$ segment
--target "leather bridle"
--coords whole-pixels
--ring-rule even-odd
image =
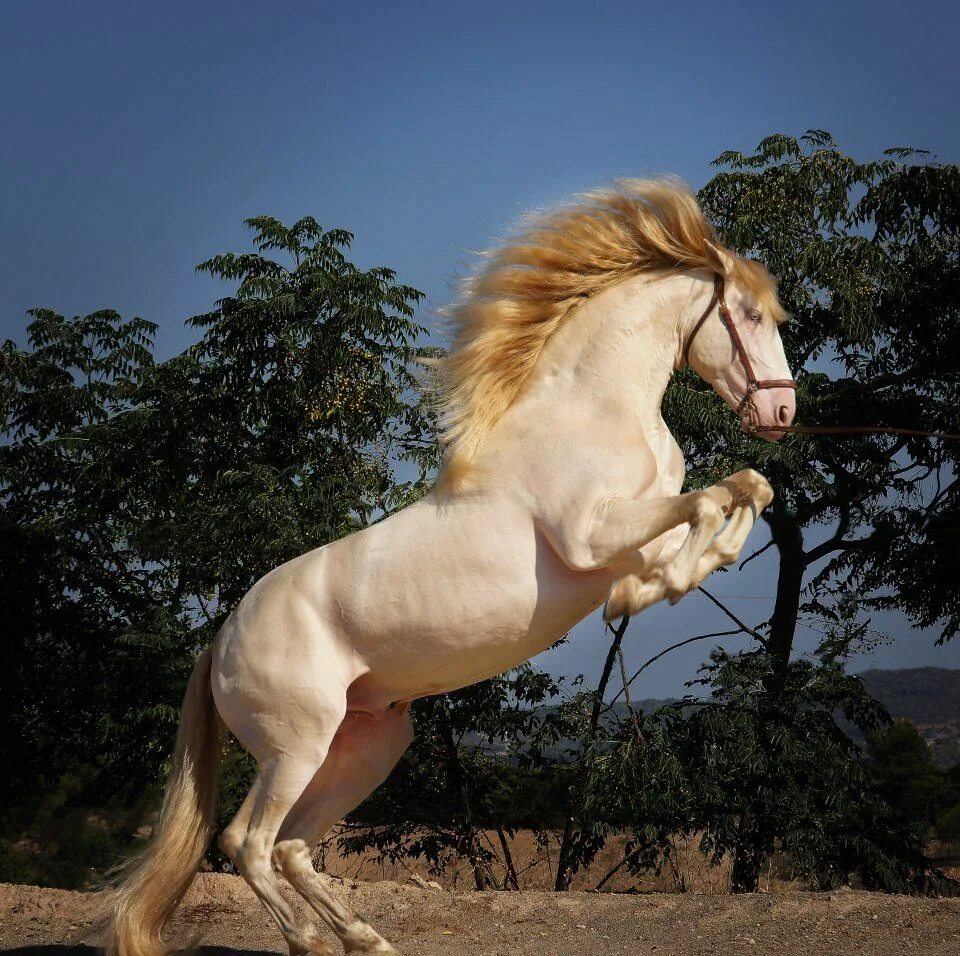
[[[737,412],[743,420],[743,412],[749,411],[749,421],[744,424],[745,430],[754,435],[766,432],[789,432],[813,435],[863,435],[880,434],[924,437],[952,441],[960,441],[960,435],[909,428],[886,426],[861,425],[845,426],[810,425],[778,425],[762,426],[759,421],[759,413],[753,402],[754,395],[760,390],[772,388],[797,388],[797,382],[791,379],[773,380],[758,380],[724,297],[725,282],[722,275],[716,274],[714,280],[713,293],[705,311],[698,320],[684,343],[682,358],[684,364],[688,364],[691,345],[696,335],[718,305],[720,318],[727,330],[747,377],[747,389],[737,408]]]
[[[723,275],[715,274],[713,293],[706,309],[694,326],[687,338],[683,350],[683,360],[686,365],[689,361],[689,352],[694,339],[717,305],[719,316],[729,334],[736,353],[746,374],[747,384],[745,392],[736,410],[744,422],[745,428],[750,431],[761,429],[759,412],[754,403],[753,399],[757,392],[767,389],[778,388],[796,389],[797,383],[792,379],[758,379],[743,342],[724,297],[725,281]],[[778,426],[772,426],[761,430],[771,430]],[[744,418],[745,412],[750,418]]]

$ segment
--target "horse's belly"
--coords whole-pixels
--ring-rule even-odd
[[[455,689],[507,670],[547,648],[602,602],[611,582],[609,572],[577,573],[566,566],[531,524],[508,530],[492,520],[463,528],[452,535],[424,535],[393,548],[387,540],[366,565],[359,554],[336,586],[340,634],[366,670],[351,689],[351,704],[360,709],[390,700],[418,697]]]

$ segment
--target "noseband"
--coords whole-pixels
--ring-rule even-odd
[[[756,430],[760,427],[759,413],[753,401],[754,395],[760,390],[776,388],[787,388],[796,389],[796,382],[791,379],[776,379],[760,380],[756,376],[745,347],[724,298],[725,281],[722,275],[716,274],[714,280],[714,290],[707,308],[698,320],[685,342],[683,352],[683,360],[686,365],[689,361],[689,352],[694,338],[712,313],[715,306],[719,306],[718,313],[729,334],[738,357],[746,374],[747,386],[744,394],[737,408],[737,413],[742,419],[746,411],[749,415],[749,430]]]

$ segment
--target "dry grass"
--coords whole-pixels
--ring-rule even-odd
[[[671,858],[662,860],[659,872],[645,872],[634,876],[623,866],[603,884],[603,889],[615,892],[668,893],[690,892],[705,895],[724,895],[730,892],[730,861],[726,859],[714,867],[698,850],[699,837],[676,837]],[[334,834],[318,851],[316,860],[319,868],[336,877],[364,881],[385,880],[406,882],[414,876],[438,882],[444,889],[469,890],[475,886],[472,868],[466,858],[451,855],[439,869],[430,869],[425,861],[407,857],[399,861],[379,861],[373,851],[361,856],[341,854]],[[552,890],[554,883],[559,847],[558,834],[548,833],[539,838],[531,831],[524,829],[508,840],[521,890]],[[573,876],[572,890],[592,891],[623,858],[626,837],[611,837],[590,867]],[[766,893],[781,893],[809,889],[791,873],[788,860],[775,856],[761,878],[759,890]],[[932,844],[929,852],[948,876],[960,880],[960,858],[947,847]],[[502,856],[496,834],[486,831],[482,836],[483,842],[498,857],[491,869],[497,885],[504,886],[506,874],[499,860]]]

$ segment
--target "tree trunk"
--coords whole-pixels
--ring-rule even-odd
[[[575,821],[572,814],[568,814],[561,839],[558,856],[557,873],[556,873],[554,890],[558,892],[569,890],[572,874],[569,859],[574,832]]]
[[[806,566],[803,545],[802,526],[795,515],[786,511],[771,511],[766,517],[775,544],[779,553],[779,569],[776,598],[767,647],[767,651],[771,658],[772,673],[766,687],[773,703],[782,692],[786,681],[790,656],[794,643],[798,612]]]
[[[759,831],[759,822],[748,813],[742,819],[737,847],[734,856],[731,878],[731,892],[736,893],[752,893],[758,890],[759,878],[765,856],[765,851]]]
[[[570,789],[570,810],[567,817],[560,845],[554,891],[565,891],[569,889],[576,868],[573,856],[573,848],[579,833],[575,828],[577,815],[582,803],[581,798],[585,788],[584,771],[586,752],[584,752],[574,785]],[[624,616],[613,632],[613,639],[609,648],[596,692],[587,736],[585,741],[588,750],[594,744],[603,707],[604,697],[625,632],[631,618]]]
[[[518,875],[515,866],[507,837],[502,827],[496,826],[496,832],[500,842],[504,860],[505,873],[504,888],[509,887],[518,891],[520,890]]]
[[[764,712],[774,713],[787,681],[790,657],[794,642],[804,576],[807,566],[803,546],[802,526],[795,515],[785,510],[775,509],[765,515],[779,554],[779,567],[776,598],[766,650],[770,658],[771,670],[765,682],[765,694],[760,704],[759,717],[763,719]],[[731,877],[731,890],[735,893],[756,893],[765,858],[772,849],[770,836],[765,827],[765,821],[747,807],[740,821]]]

